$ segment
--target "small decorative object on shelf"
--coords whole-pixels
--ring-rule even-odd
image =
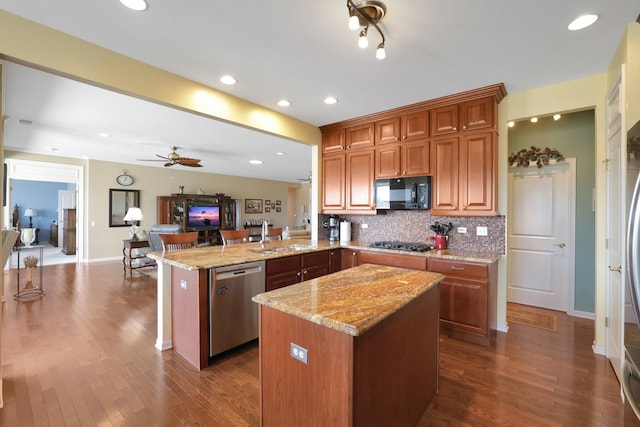
[[[514,154],[513,153],[509,156],[508,161],[509,166],[525,167],[528,167],[531,163],[535,163],[538,169],[550,164],[550,160],[562,161],[565,157],[558,151],[547,147],[543,150],[532,145],[529,150],[523,149]]]
[[[184,186],[179,186],[178,194],[183,194],[184,192]]]
[[[27,247],[31,247],[31,244],[34,242],[35,238],[35,229],[31,228],[23,228],[21,231],[21,235],[20,237],[23,244]]]
[[[26,269],[27,279],[24,289],[34,289],[33,282],[33,274],[36,268],[39,261],[38,257],[32,256],[27,256],[24,260],[24,264]]]

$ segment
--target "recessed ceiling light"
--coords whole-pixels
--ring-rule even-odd
[[[281,152],[277,152],[276,155],[281,156],[283,156],[287,153]]]
[[[557,114],[553,115],[554,122],[555,121],[556,121],[560,119],[561,117],[561,115],[560,114]]]
[[[237,83],[236,79],[233,77],[229,75],[225,75],[220,78],[220,80],[221,82],[226,85],[233,85]]]
[[[510,128],[514,127],[515,123],[514,121],[509,121],[508,123],[508,127],[512,127]]]
[[[336,104],[339,101],[335,98],[330,96],[330,97],[325,98],[324,103],[330,105]]]
[[[279,100],[277,104],[282,107],[287,107],[291,105],[291,102],[285,99]]]
[[[137,11],[143,11],[147,9],[148,5],[146,1],[144,0],[120,0],[121,3],[128,8]]]
[[[537,117],[533,117],[530,119],[531,123],[536,123],[538,122],[538,118]]]
[[[595,23],[598,19],[598,15],[594,14],[586,14],[580,16],[574,20],[568,25],[568,29],[571,31],[581,30]]]
[[[263,161],[259,160],[250,160],[249,163],[256,165],[264,164],[263,163]]]
[[[112,136],[110,133],[105,132],[101,132],[100,134],[99,132],[99,136],[106,138],[108,138]]]

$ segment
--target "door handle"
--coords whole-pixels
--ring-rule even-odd
[[[608,266],[609,270],[613,272],[616,272],[621,273],[621,266],[616,267]]]
[[[554,246],[558,246],[558,247],[562,248],[566,247],[566,244],[565,243],[561,243],[559,244],[554,244]]]

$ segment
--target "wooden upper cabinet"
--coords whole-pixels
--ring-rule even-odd
[[[341,211],[345,209],[346,173],[345,153],[343,152],[323,156],[322,185],[322,207],[323,211]]]
[[[494,131],[487,131],[478,133],[463,134],[460,139],[460,192],[461,210],[463,215],[494,215],[497,211],[497,143]]]
[[[400,141],[401,130],[400,125],[401,125],[401,121],[400,117],[394,117],[392,118],[375,122],[375,144],[378,145],[385,144],[396,143]]]
[[[496,103],[493,97],[489,97],[460,103],[460,122],[462,130],[465,131],[486,128],[495,127]]]
[[[454,104],[430,110],[431,135],[434,136],[458,132],[459,128],[458,104]]]
[[[390,178],[399,177],[401,173],[401,156],[402,148],[400,143],[389,144],[376,147],[375,152],[375,178]]]
[[[405,115],[401,117],[401,135],[402,140],[413,140],[427,137],[429,134],[429,111],[426,110],[415,113]]]
[[[369,147],[374,145],[374,123],[368,123],[363,125],[349,127],[345,129],[346,135],[345,133],[346,148],[349,149],[365,147]]]
[[[428,175],[430,172],[430,145],[428,140],[424,139],[422,140],[413,140],[402,144],[402,154],[401,159],[403,176],[419,176]]]
[[[459,145],[457,136],[452,136],[431,140],[431,156],[433,180],[432,181],[432,206],[431,215],[451,215],[458,211],[458,186],[459,172],[458,157]]]
[[[402,141],[406,141],[424,138],[429,135],[429,111],[426,110],[418,112],[382,120],[375,122],[375,145],[396,143]]]
[[[368,211],[368,213],[375,213],[373,185],[374,175],[374,149],[367,149],[365,150],[357,150],[347,151],[346,156],[346,182],[347,210],[360,211]]]
[[[338,130],[331,131],[322,134],[322,153],[328,153],[345,150],[345,129],[340,129]]]

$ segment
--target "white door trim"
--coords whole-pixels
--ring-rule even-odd
[[[4,226],[9,228],[9,209],[12,207],[11,194],[9,186],[12,179],[54,182],[71,183],[76,185],[77,193],[77,231],[78,246],[77,248],[79,260],[86,260],[86,246],[84,239],[85,220],[84,203],[84,166],[34,161],[18,159],[6,159],[7,166],[7,181],[5,190],[7,195],[7,204],[4,208]]]

